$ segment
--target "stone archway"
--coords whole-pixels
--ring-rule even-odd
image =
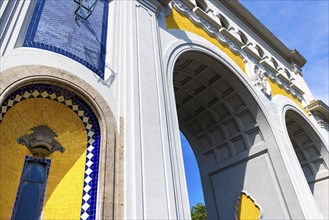
[[[245,217],[250,218],[249,214],[260,217],[264,209],[264,218],[282,218],[286,216],[287,208],[282,203],[283,195],[275,191],[280,185],[274,174],[276,169],[271,162],[272,150],[277,148],[270,128],[259,106],[250,93],[234,74],[222,63],[200,52],[186,52],[178,57],[174,67],[173,76],[173,83],[179,127],[189,142],[196,156],[200,172],[208,215],[209,219],[225,219]],[[241,204],[242,200],[237,199],[244,192],[252,202]],[[247,203],[253,212],[243,212]]]
[[[328,202],[329,184],[329,169],[328,171],[329,158],[328,151],[321,140],[316,133],[304,118],[297,113],[292,110],[287,110],[285,117],[285,121],[289,137],[295,152],[311,191],[318,206],[324,218],[329,216],[328,208],[329,200]]]

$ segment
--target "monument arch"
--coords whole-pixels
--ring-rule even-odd
[[[31,1],[27,0],[13,1],[1,1],[0,56],[1,61],[0,78],[0,158],[0,181],[12,188],[0,189],[1,218],[14,218],[23,211],[26,203],[16,203],[23,198],[20,185],[26,180],[30,187],[30,171],[34,169],[46,171],[49,167],[49,176],[43,174],[38,184],[46,185],[45,198],[35,210],[45,219],[67,218],[88,220],[99,219],[191,219],[179,134],[180,128],[191,143],[199,163],[209,218],[248,219],[268,218],[273,219],[294,219],[327,218],[320,213],[322,199],[318,200],[318,187],[316,183],[313,197],[290,140],[285,118],[287,112],[289,124],[307,122],[315,132],[303,132],[311,139],[316,133],[325,146],[328,141],[329,107],[321,101],[315,100],[303,77],[302,68],[307,60],[296,50],[290,50],[245,8],[239,0],[140,0],[120,1],[98,0],[73,0],[67,1],[45,0]],[[306,167],[325,157],[321,157],[301,164]],[[295,148],[308,149],[309,145],[303,143]],[[298,112],[303,120],[293,114],[290,110]],[[323,184],[321,176],[315,182]],[[325,148],[315,146],[314,151]],[[312,143],[316,146],[319,142],[314,139]]]
[[[168,81],[173,84],[168,88],[170,104],[175,99],[175,104],[171,104],[170,109],[176,108],[171,114],[172,120],[170,129],[173,140],[171,144],[172,154],[177,156],[181,153],[179,139],[179,129],[182,131],[191,145],[197,159],[200,171],[208,214],[212,218],[230,218],[238,211],[233,208],[239,194],[243,191],[250,192],[244,184],[244,178],[249,178],[251,172],[257,173],[256,169],[252,171],[246,169],[248,161],[264,153],[269,155],[278,153],[275,137],[260,107],[252,94],[257,97],[254,91],[250,92],[240,79],[244,77],[244,73],[240,74],[226,63],[231,61],[225,60],[221,62],[209,51],[197,45],[186,44],[176,48],[177,55],[173,66],[173,72],[168,72]],[[218,178],[221,172],[228,177],[240,179],[232,189]],[[219,198],[224,197],[225,191],[230,192],[225,199],[227,208]],[[234,173],[234,166],[240,167],[240,174]],[[271,172],[281,168],[270,165]],[[235,181],[227,181],[228,185]],[[290,215],[283,211],[282,215]],[[277,178],[274,184],[279,184]],[[226,210],[224,215],[220,210]],[[215,192],[214,189],[223,190]],[[267,181],[272,181],[270,176]]]

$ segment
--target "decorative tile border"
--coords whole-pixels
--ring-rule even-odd
[[[41,200],[41,204],[39,205],[39,209],[37,212],[38,220],[40,217],[42,212],[43,202],[44,204],[45,195],[49,173],[51,161],[50,159],[43,159],[30,156],[26,156],[23,167],[19,185],[17,192],[13,210],[12,215],[12,220],[15,215],[16,215],[18,203],[18,199],[20,195],[22,189],[23,177],[24,173],[26,169],[27,164],[29,161],[41,163],[45,163],[46,165],[46,170],[47,170],[45,183],[44,183],[45,185],[42,190]]]
[[[98,172],[100,148],[100,138],[101,138],[99,125],[95,114],[83,100],[74,93],[64,88],[49,84],[31,84],[18,89],[7,97],[0,106],[0,124],[8,110],[21,101],[32,98],[44,98],[59,102],[65,105],[69,108],[73,110],[83,123],[86,129],[87,137],[87,146],[83,193],[82,196],[81,219],[85,220],[88,219],[96,219],[96,213],[97,190],[98,184]]]

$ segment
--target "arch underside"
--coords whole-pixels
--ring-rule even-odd
[[[246,104],[236,90],[220,75],[216,71],[197,61],[192,59],[181,59],[176,64],[174,75],[174,88],[176,95],[176,102],[179,122],[183,133],[185,134],[197,144],[197,153],[201,153],[205,157],[204,160],[206,167],[210,168],[230,158],[247,150],[256,144],[260,144],[264,141],[254,116]]]
[[[209,218],[232,219],[236,213],[235,206],[236,199],[243,189],[249,192],[259,201],[261,206],[270,208],[267,199],[270,195],[273,205],[282,210],[268,210],[267,217],[278,218],[284,216],[285,208],[280,202],[281,198],[280,193],[276,193],[274,189],[278,186],[267,150],[267,137],[271,135],[271,129],[264,122],[264,118],[257,104],[245,87],[224,65],[205,55],[191,52],[181,55],[175,64],[173,80],[177,112],[180,129],[188,140],[196,156],[200,172],[207,210]],[[267,195],[262,197],[262,193]]]
[[[329,201],[328,194],[329,196],[329,187],[328,152],[320,139],[306,121],[296,113],[292,111],[288,111],[285,116],[287,129],[291,142],[307,181],[310,187],[310,189],[321,212],[324,217],[329,217],[329,213],[328,209]]]

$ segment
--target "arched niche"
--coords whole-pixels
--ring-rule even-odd
[[[117,123],[110,106],[101,94],[93,87],[89,83],[69,72],[56,68],[37,65],[27,65],[25,66],[20,66],[8,69],[0,73],[3,78],[0,93],[0,103],[2,107],[7,106],[6,111],[10,111],[8,106],[12,106],[12,99],[16,99],[12,95],[17,91],[23,91],[26,87],[28,90],[26,97],[13,101],[14,107],[22,102],[32,101],[36,102],[46,102],[44,106],[49,106],[48,102],[54,103],[66,108],[79,118],[80,117],[81,124],[85,123],[82,114],[85,114],[85,120],[96,122],[99,124],[99,130],[100,138],[96,141],[99,146],[99,150],[98,175],[94,182],[98,184],[97,189],[94,194],[97,199],[93,208],[97,210],[92,217],[96,218],[115,219],[122,218],[123,214],[123,203],[122,199],[123,189],[123,184],[114,184],[118,182],[123,183],[123,178],[121,174],[123,173],[123,158],[119,159],[114,158],[123,151],[115,147],[122,141],[122,137],[117,134]],[[87,111],[81,111],[79,116],[79,107],[83,105],[89,109],[89,114],[94,114],[93,117],[86,115]],[[59,120],[62,120],[61,110],[57,112]],[[79,201],[79,205],[82,210],[87,206],[82,207],[84,202]],[[94,135],[94,133],[88,131],[85,135]],[[6,117],[3,112],[1,117]],[[86,131],[90,127],[86,125]],[[86,147],[90,147],[89,141]],[[55,112],[57,108],[52,108]],[[66,135],[71,135],[68,131]],[[39,103],[35,106],[41,106]]]
[[[307,121],[301,116],[293,110],[287,110],[285,117],[285,121],[289,137],[299,162],[314,198],[322,214],[325,218],[329,216],[328,208],[329,206],[329,173],[328,166],[329,162],[328,151],[324,144],[316,133]]]

